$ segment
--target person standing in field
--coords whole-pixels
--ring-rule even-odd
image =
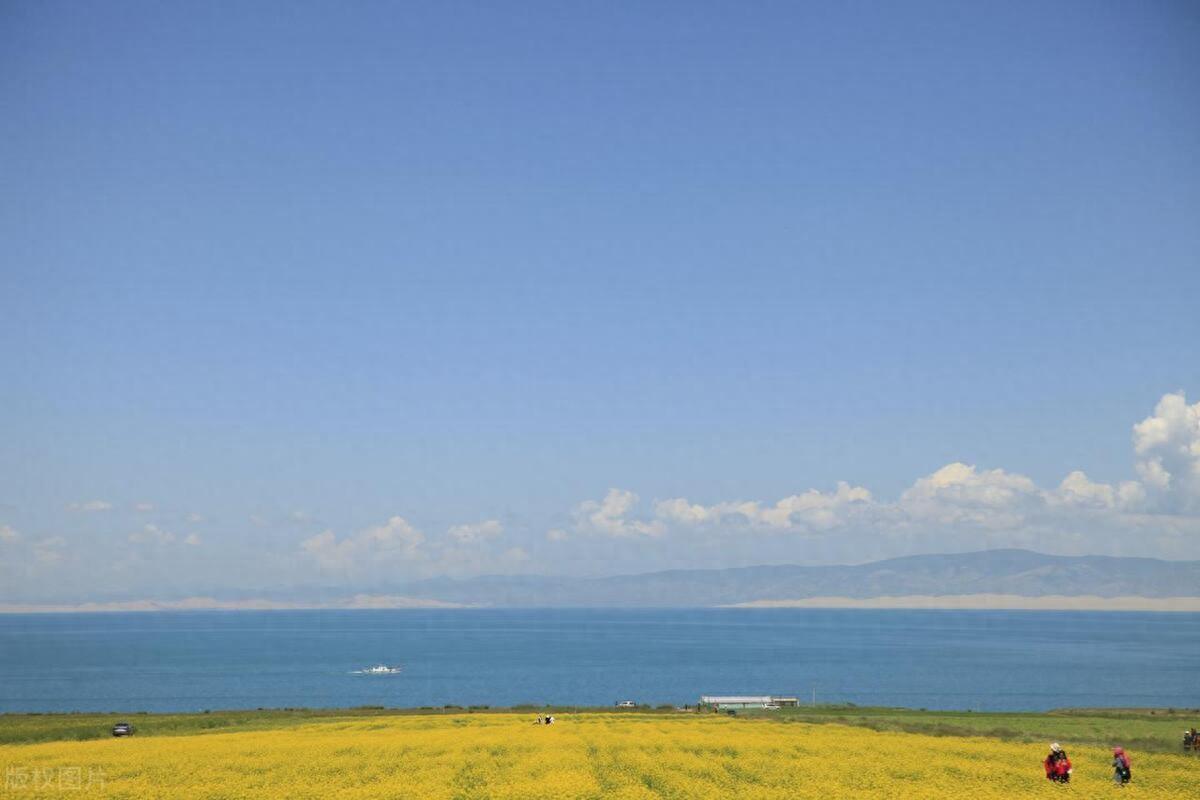
[[[1069,783],[1071,779],[1072,769],[1072,765],[1068,756],[1060,746],[1058,749],[1058,756],[1056,764],[1056,781],[1062,783]]]
[[[1119,786],[1123,786],[1131,781],[1131,772],[1129,759],[1122,747],[1113,747],[1114,782]]]
[[[1043,763],[1047,779],[1059,783],[1069,783],[1072,767],[1069,758],[1061,746],[1057,743],[1053,743],[1050,747],[1050,751]]]
[[[1052,744],[1048,754],[1043,762],[1046,778],[1053,781],[1055,778],[1055,769],[1057,758],[1057,744]]]

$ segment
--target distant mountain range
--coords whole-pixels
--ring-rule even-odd
[[[353,595],[332,587],[300,589],[248,597],[198,596],[161,599],[127,597],[82,604],[0,604],[0,613],[79,611],[143,611],[432,608],[491,607],[495,608],[787,606],[914,608],[982,608],[1183,611],[1200,612],[1200,562],[1096,556],[1053,556],[1022,550],[993,550],[959,554],[909,556],[853,566],[761,566],[723,569],[678,570],[599,578],[531,576],[486,576],[464,579],[439,578],[386,586],[358,587]]]
[[[1037,598],[1047,597],[1146,598],[1200,597],[1200,562],[1094,556],[1053,556],[1022,550],[993,550],[961,554],[911,556],[852,566],[763,566],[723,569],[679,570],[589,579],[534,576],[489,576],[466,579],[436,579],[404,584],[402,595],[445,603],[500,607],[664,607],[762,604],[766,601],[799,601],[809,598],[865,598],[929,596],[997,595]]]

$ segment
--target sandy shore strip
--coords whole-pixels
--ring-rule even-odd
[[[0,613],[16,614],[21,613],[149,612],[166,611],[224,610],[229,611],[356,609],[449,609],[470,608],[465,605],[404,596],[359,594],[342,600],[321,603],[280,601],[264,599],[220,600],[207,597],[193,597],[172,601],[144,600],[82,603],[78,604],[0,604]]]
[[[1135,596],[1102,597],[1093,595],[1071,596],[1054,595],[1030,596],[1003,594],[972,594],[968,595],[916,595],[855,598],[829,596],[797,599],[763,600],[721,606],[728,608],[838,608],[893,609],[1067,610],[1185,612],[1200,612],[1200,597],[1181,597],[1151,598]]]

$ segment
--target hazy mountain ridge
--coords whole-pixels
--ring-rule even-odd
[[[704,570],[682,570],[586,579],[534,576],[489,576],[467,579],[435,579],[405,584],[404,594],[443,602],[492,606],[706,606],[821,597],[871,598],[917,595],[976,595],[1138,597],[1156,598],[1200,596],[1200,562],[1095,556],[1051,556],[1023,550],[997,550],[960,554],[911,556],[852,566],[765,566]]]
[[[596,578],[525,575],[493,575],[459,579],[438,578],[384,585],[353,587],[298,587],[245,594],[218,592],[151,598],[132,594],[67,602],[0,602],[0,613],[120,611],[257,610],[504,607],[693,607],[738,606],[779,607],[1038,608],[1144,610],[1200,610],[1200,562],[1100,556],[1053,556],[1022,550],[993,550],[960,554],[916,555],[857,565],[806,566],[785,565],[667,571]]]

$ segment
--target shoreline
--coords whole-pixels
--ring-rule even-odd
[[[724,713],[693,703],[685,705],[663,704],[643,704],[631,707],[619,707],[614,705],[534,704],[523,703],[509,706],[447,704],[439,706],[318,706],[231,708],[171,711],[115,710],[93,711],[84,710],[62,711],[0,711],[0,723],[7,718],[24,717],[66,718],[120,715],[146,718],[222,716],[226,715],[314,717],[336,716],[443,715],[476,714],[524,714],[541,712],[591,714],[648,714],[655,715]],[[1082,706],[1045,709],[998,710],[967,707],[934,709],[903,706],[877,706],[848,703],[818,703],[814,705],[806,703],[774,710],[751,708],[738,709],[738,715],[770,717],[817,714],[830,715],[908,714],[925,716],[1020,717],[1064,717],[1133,716],[1190,717],[1200,713],[1200,706]]]
[[[1052,595],[1034,596],[980,593],[960,595],[890,595],[862,598],[839,596],[822,596],[803,598],[762,599],[737,603],[694,606],[633,606],[611,605],[572,606],[531,606],[473,605],[401,596],[373,596],[359,595],[344,601],[322,603],[257,599],[237,600],[219,600],[207,597],[194,597],[171,601],[148,600],[80,603],[18,603],[0,604],[0,615],[57,614],[152,613],[203,611],[275,611],[468,610],[525,611],[596,610],[619,611],[625,610],[782,609],[1048,611],[1095,611],[1173,613],[1200,613],[1200,597],[1188,596],[1165,597],[1076,595]]]
[[[111,728],[117,721],[132,723],[139,738],[265,732],[282,734],[301,726],[332,723],[339,728],[348,722],[428,720],[417,724],[440,724],[437,720],[474,718],[507,725],[506,720],[532,721],[536,715],[549,713],[565,723],[573,719],[603,719],[607,725],[653,719],[669,724],[692,722],[723,725],[734,720],[750,726],[796,723],[851,726],[874,732],[927,733],[936,736],[983,737],[1024,742],[1041,740],[1105,745],[1115,738],[1144,752],[1179,752],[1179,731],[1200,723],[1200,708],[1092,707],[1064,708],[1041,711],[928,710],[918,708],[842,705],[810,705],[777,710],[741,709],[734,715],[665,706],[628,708],[523,704],[509,707],[457,706],[402,708],[367,706],[352,708],[293,708],[150,713],[142,712],[0,712],[0,746],[43,742],[112,739]]]
[[[973,594],[969,595],[916,595],[882,596],[870,598],[822,597],[754,601],[720,606],[726,608],[803,608],[826,609],[969,610],[1080,611],[1191,613],[1200,612],[1200,597],[1176,597],[1152,598],[1137,596],[1102,597],[1095,595],[1069,596],[1065,595],[1028,596],[1004,594]]]

